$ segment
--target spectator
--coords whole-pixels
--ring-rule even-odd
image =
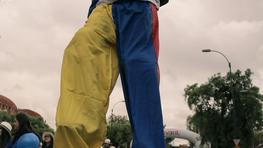
[[[44,132],[42,137],[43,141],[42,148],[53,148],[53,144],[54,136],[51,132]]]
[[[110,139],[105,139],[104,143],[103,144],[102,148],[110,148],[111,144],[111,143]]]
[[[11,134],[12,126],[10,125],[11,124],[5,121],[4,121],[0,123],[0,148],[6,148],[8,144],[12,143],[11,142]]]
[[[14,138],[10,147],[11,148],[39,148],[40,142],[38,135],[34,132],[31,126],[31,124],[27,115],[22,113],[18,113],[16,116],[16,131],[14,137]]]

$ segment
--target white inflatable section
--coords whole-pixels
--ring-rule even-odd
[[[211,147],[210,144],[201,145],[201,139],[200,135],[191,131],[186,130],[170,129],[165,129],[164,133],[165,135],[165,137],[175,138],[179,138],[188,140],[194,144],[195,146],[195,148],[209,148]]]
[[[195,148],[211,148],[211,146],[212,145],[208,144],[201,145],[201,138],[199,134],[193,132],[188,130],[184,130],[170,129],[165,129],[164,132],[165,137],[174,138],[179,138],[188,140],[195,145]],[[132,140],[130,143],[130,148],[132,147]]]

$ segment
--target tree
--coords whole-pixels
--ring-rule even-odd
[[[262,106],[263,96],[259,92],[259,88],[253,85],[251,77],[252,73],[250,69],[247,69],[243,74],[239,69],[234,73],[229,73],[225,76],[221,76],[220,73],[212,76],[207,82],[199,86],[197,83],[189,86],[185,89],[185,98],[189,107],[194,113],[193,115],[188,118],[188,127],[201,135],[203,142],[211,142],[213,148],[230,148],[234,147],[233,139],[238,137],[241,141],[240,146],[243,148],[253,148],[254,132],[257,131],[262,130],[263,124],[263,115]]]
[[[124,148],[128,148],[132,139],[132,135],[130,123],[126,116],[118,116],[112,115],[111,117],[110,115],[109,121],[107,127],[107,139],[108,137],[115,146],[116,144],[116,147]]]
[[[55,133],[54,132],[54,130],[47,125],[43,119],[38,117],[39,118],[31,117],[30,116],[30,120],[31,124],[35,131],[36,132],[41,136],[43,133],[48,131],[49,132]]]
[[[13,115],[11,115],[6,112],[0,112],[0,121],[3,122],[1,121],[6,121],[11,123],[15,122],[15,116]]]

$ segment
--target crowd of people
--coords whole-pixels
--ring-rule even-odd
[[[22,113],[18,113],[16,116],[16,121],[13,129],[11,125],[9,122],[3,121],[0,124],[0,148],[53,148],[53,141],[54,137],[53,133],[49,132],[44,132],[42,136],[42,137],[37,133],[34,131],[31,125],[29,118],[26,114]]]
[[[37,133],[34,131],[31,125],[29,118],[26,114],[22,113],[18,113],[16,116],[16,121],[12,128],[12,126],[9,122],[5,121],[0,122],[0,148],[53,148],[54,136],[55,135],[51,132],[47,131],[42,134],[42,137]],[[115,146],[111,143],[110,139],[105,139],[104,143],[102,144],[101,148],[115,148]]]

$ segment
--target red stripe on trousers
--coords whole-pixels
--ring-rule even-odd
[[[157,9],[155,5],[151,4],[152,18],[152,30],[153,28],[152,33],[153,41],[156,55],[157,67],[158,79],[160,82],[160,72],[158,63],[159,51],[159,27],[158,20]]]

